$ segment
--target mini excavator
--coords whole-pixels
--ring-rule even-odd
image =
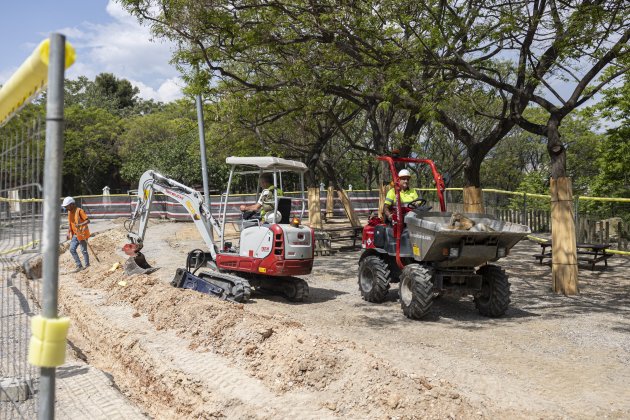
[[[152,170],[146,171],[141,177],[138,190],[138,200],[132,216],[125,224],[130,242],[123,247],[123,251],[130,257],[125,264],[125,274],[148,273],[157,269],[148,264],[142,252],[152,202],[156,193],[163,194],[175,200],[186,209],[205,243],[207,250],[195,249],[188,254],[186,268],[178,269],[171,284],[176,287],[191,289],[236,302],[247,302],[253,290],[283,295],[291,301],[300,302],[307,298],[309,290],[307,281],[295,276],[311,274],[315,244],[313,228],[301,225],[307,201],[304,195],[304,184],[303,175],[307,168],[302,162],[266,156],[262,157],[227,157],[226,162],[231,168],[227,188],[221,199],[218,220],[213,217],[211,210],[204,202],[202,194],[191,188]],[[235,246],[225,240],[225,228],[229,205],[230,187],[235,175],[258,173],[260,178],[264,173],[273,175],[274,187],[273,192],[274,208],[273,217],[265,219],[240,219],[240,242]],[[291,172],[299,174],[302,197],[282,197],[277,190],[282,188],[282,172]],[[292,214],[292,203],[299,203],[302,209]]]

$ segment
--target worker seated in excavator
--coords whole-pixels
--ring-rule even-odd
[[[260,176],[259,184],[262,189],[262,191],[257,202],[249,205],[241,205],[240,210],[243,214],[243,220],[258,220],[262,223],[279,223],[281,220],[275,220],[280,218],[278,213],[275,209],[275,201],[274,192],[279,196],[283,195],[282,189],[273,186],[273,176],[269,173],[265,173]]]
[[[410,171],[406,169],[401,169],[398,174],[400,186],[400,197],[403,210],[403,216],[409,208],[414,208],[418,204],[422,205],[427,202],[420,198],[417,192],[414,188],[410,188],[410,181],[411,175]],[[387,193],[383,209],[383,213],[386,223],[392,223],[393,215],[395,214],[396,196],[395,189],[391,188]]]

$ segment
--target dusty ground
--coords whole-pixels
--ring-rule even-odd
[[[607,271],[581,270],[581,295],[572,298],[550,294],[550,268],[535,264],[532,254],[539,251],[537,245],[522,241],[503,262],[512,282],[512,306],[504,318],[486,319],[476,313],[471,300],[439,299],[428,319],[414,322],[403,317],[394,287],[387,303],[376,305],[361,301],[356,282],[358,251],[317,258],[313,274],[306,277],[311,287],[310,299],[304,304],[291,304],[278,297],[254,295],[252,302],[242,306],[224,302],[194,292],[174,289],[168,285],[176,267],[182,266],[187,252],[202,245],[190,224],[163,223],[150,226],[144,251],[149,261],[163,267],[153,275],[124,278],[120,270],[109,272],[109,266],[124,259],[118,250],[125,240],[120,228],[95,237],[91,242],[102,261],[84,272],[62,277],[61,299],[63,310],[75,319],[70,338],[83,352],[90,364],[111,374],[118,387],[145,412],[156,418],[189,417],[323,418],[330,417],[367,418],[630,418],[630,297],[630,258],[614,257]],[[62,271],[72,267],[69,254],[62,256]]]

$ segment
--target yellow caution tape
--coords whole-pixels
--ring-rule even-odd
[[[14,248],[7,250],[2,251],[1,250],[0,255],[6,255],[25,250],[30,248],[40,243],[39,239],[34,241],[32,241],[27,244],[23,246]]]
[[[528,235],[525,237],[531,240],[536,242],[540,242],[540,243],[548,241],[548,239],[539,238],[532,235]]]
[[[50,49],[50,39],[43,40],[18,69],[0,89],[0,125],[13,115],[47,84]],[[66,42],[65,61],[66,68],[74,63],[76,56],[75,50],[70,43]]]
[[[28,360],[31,365],[42,367],[56,367],[61,366],[65,362],[66,342],[67,333],[69,328],[70,322],[69,318],[45,318],[41,316],[34,316],[31,321],[32,335],[30,340]]]
[[[25,199],[15,199],[0,197],[0,202],[15,202],[20,203],[39,202],[43,202],[43,199],[37,199],[33,198]]]

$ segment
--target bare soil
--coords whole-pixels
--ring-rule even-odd
[[[358,250],[317,258],[313,273],[305,278],[312,289],[308,301],[297,305],[275,296],[254,294],[251,302],[244,305],[229,303],[196,292],[176,289],[168,285],[177,267],[183,266],[187,252],[203,245],[192,225],[181,223],[153,223],[149,228],[144,252],[149,262],[162,268],[152,275],[125,277],[120,269],[109,272],[111,265],[126,258],[119,250],[125,241],[121,226],[90,239],[101,261],[83,272],[63,276],[60,297],[63,311],[74,319],[69,338],[87,357],[89,363],[111,374],[118,387],[147,414],[156,418],[190,417],[317,418],[339,417],[358,418],[630,418],[630,340],[630,258],[610,258],[608,270],[580,270],[581,294],[570,298],[550,293],[550,268],[533,261],[539,246],[525,241],[517,245],[510,256],[500,262],[511,277],[512,304],[505,317],[490,320],[477,314],[471,299],[438,298],[428,319],[414,322],[403,317],[394,285],[385,304],[375,305],[361,300],[357,284]],[[61,257],[62,272],[73,268],[68,252]]]

